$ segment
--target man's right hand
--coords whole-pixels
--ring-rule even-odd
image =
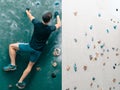
[[[58,10],[57,12],[56,10],[54,13],[54,18],[56,18],[59,14]]]
[[[26,10],[30,11],[30,8],[26,8]]]

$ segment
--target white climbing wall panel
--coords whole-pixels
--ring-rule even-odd
[[[118,3],[120,4],[120,0],[62,0],[62,53],[63,51],[62,58],[62,90],[120,90],[120,5],[118,5]]]

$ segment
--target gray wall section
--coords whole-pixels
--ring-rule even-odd
[[[0,86],[0,90],[17,90],[17,87],[16,89],[15,85],[19,79],[23,71],[27,65],[29,57],[29,53],[24,53],[18,52],[16,60],[17,60],[17,67],[18,67],[17,71],[13,72],[4,72],[2,71],[2,67],[8,64],[10,60],[9,57],[8,51],[8,47],[10,43],[21,42],[29,42],[30,39],[32,34],[33,26],[32,24],[26,15],[25,12],[26,7],[30,7],[31,9],[31,13],[37,18],[41,20],[41,15],[46,11],[52,11],[53,14],[57,9],[61,14],[61,2],[60,0],[54,1],[56,0],[0,0],[0,51],[1,49],[0,58],[0,69],[1,67],[0,74],[0,81],[1,85]],[[49,41],[46,47],[45,46],[45,50],[39,59],[39,60],[35,66],[34,67],[32,71],[29,75],[25,80],[27,83],[27,87],[23,90],[61,90],[61,55],[57,57],[56,58],[53,54],[54,48],[61,48],[61,29],[58,31],[53,32],[49,39]],[[54,60],[56,60],[58,65],[57,66],[56,68],[52,67],[52,64]],[[50,74],[54,73],[56,74],[56,78],[52,78]],[[49,24],[54,24],[56,20],[53,18],[52,22]],[[40,67],[40,71],[38,71],[37,72],[36,67]],[[9,85],[12,85],[12,88],[9,88]]]

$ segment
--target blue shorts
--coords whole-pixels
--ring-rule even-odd
[[[19,49],[19,51],[28,52],[30,52],[30,59],[28,59],[32,62],[36,62],[41,54],[42,52],[36,50],[30,47],[29,43],[18,43]]]

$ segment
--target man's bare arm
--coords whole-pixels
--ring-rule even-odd
[[[59,14],[58,16],[57,14],[56,19],[57,23],[55,24],[56,28],[57,29],[61,27],[61,22]]]
[[[26,9],[26,13],[28,17],[31,21],[35,18],[31,13],[30,10]]]

